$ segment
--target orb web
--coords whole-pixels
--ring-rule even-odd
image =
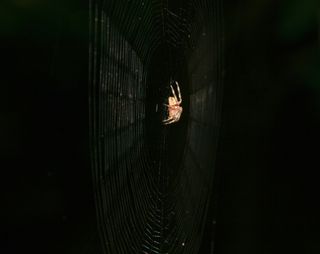
[[[221,4],[219,0],[160,1],[156,0],[135,1],[131,0],[90,0],[89,90],[91,157],[98,225],[105,253],[158,253],[198,253],[200,248],[207,216],[215,171],[215,153],[218,137],[222,79],[222,63]],[[181,90],[184,109],[181,121],[170,126],[162,126],[154,109],[157,101],[161,101],[168,84],[164,81],[173,76],[182,81]]]

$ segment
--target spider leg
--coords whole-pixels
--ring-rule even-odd
[[[161,122],[166,122],[171,120],[173,117],[171,116],[167,116],[169,117],[164,120]]]
[[[169,118],[161,122],[165,125],[172,123],[176,121],[176,119],[172,117],[169,117]]]
[[[180,103],[182,102],[182,99],[179,85],[177,81],[175,81],[177,88],[179,99],[178,101],[177,99],[178,103]]]
[[[173,118],[169,121],[163,122],[164,125],[167,125],[173,123],[177,121],[177,120]]]
[[[168,119],[165,120],[161,122],[165,125],[166,125],[170,123],[171,123],[172,119],[172,118]]]
[[[177,97],[175,93],[175,91],[172,85],[170,85],[172,93],[176,101],[178,101]]]
[[[174,118],[168,123],[172,124],[170,123],[174,123],[178,121],[178,119]]]

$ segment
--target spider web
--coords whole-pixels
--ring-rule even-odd
[[[221,10],[220,1],[201,0],[175,1],[146,0],[142,1],[125,0],[90,0],[90,40],[89,59],[90,63],[89,78],[90,128],[93,176],[94,180],[98,225],[105,253],[198,253],[202,242],[204,229],[208,216],[208,208],[210,201],[215,170],[214,165],[218,134],[222,71],[221,66],[222,41],[221,30]],[[180,77],[184,111],[180,122],[164,128],[154,112],[155,101],[163,102],[168,86],[163,80],[169,80],[173,76]],[[184,65],[185,71],[179,71]]]

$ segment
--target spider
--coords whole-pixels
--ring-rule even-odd
[[[168,118],[162,121],[162,122],[164,125],[171,124],[176,122],[180,119],[183,109],[180,105],[182,103],[182,99],[180,90],[179,85],[177,81],[175,81],[178,93],[178,97],[176,96],[175,91],[172,85],[170,85],[173,97],[171,96],[168,97],[168,103],[170,104],[164,104],[164,106],[168,107]]]

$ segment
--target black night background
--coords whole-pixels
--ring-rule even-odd
[[[223,4],[224,56],[224,82],[220,132],[216,163],[217,171],[212,198],[214,202],[209,212],[216,215],[216,224],[214,232],[209,221],[204,236],[201,253],[232,254],[320,253],[319,189],[318,172],[319,168],[320,92],[320,63],[319,52],[320,10],[317,0],[293,1],[259,0],[224,0]],[[88,1],[75,1],[3,0],[0,5],[1,70],[0,101],[0,162],[5,196],[1,209],[5,212],[3,228],[5,234],[0,253],[39,253],[58,254],[102,253],[97,226],[91,170],[89,142],[88,67],[88,46],[89,40]]]

